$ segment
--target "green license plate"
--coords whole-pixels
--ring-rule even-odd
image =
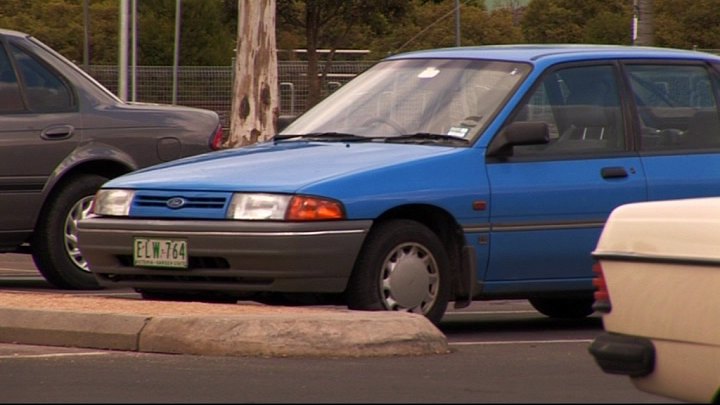
[[[187,240],[179,239],[167,239],[145,238],[138,237],[134,238],[133,251],[134,266],[173,268],[188,268]]]

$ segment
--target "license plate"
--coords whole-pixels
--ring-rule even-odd
[[[187,244],[186,240],[178,239],[135,238],[134,239],[133,251],[134,265],[137,266],[175,268],[188,268],[188,263]]]

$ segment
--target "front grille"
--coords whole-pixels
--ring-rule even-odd
[[[224,209],[226,202],[226,198],[222,197],[182,197],[186,202],[183,208],[210,209]],[[160,207],[164,208],[168,206],[168,201],[175,197],[153,196],[147,196],[143,195],[135,198],[134,203],[137,207]]]
[[[228,205],[232,198],[232,193],[226,192],[191,192],[185,191],[139,190],[134,197],[129,215],[136,217],[157,218],[216,219],[225,219],[225,215]]]

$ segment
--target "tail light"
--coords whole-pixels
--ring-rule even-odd
[[[601,264],[598,262],[594,262],[593,269],[594,277],[591,284],[595,287],[593,309],[596,311],[603,313],[611,313],[611,305],[610,296],[604,276]]]
[[[218,125],[215,131],[211,136],[209,142],[210,149],[214,151],[221,149],[225,140],[224,132],[222,126],[223,125]]]

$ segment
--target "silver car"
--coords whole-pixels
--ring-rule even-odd
[[[77,245],[76,222],[88,214],[94,192],[106,181],[125,173],[154,164],[211,151],[220,147],[223,134],[218,115],[211,111],[186,107],[123,102],[77,66],[30,35],[10,30],[0,30],[0,248],[2,252],[31,253],[35,263],[46,280],[58,288],[75,289],[93,289],[99,287]]]

